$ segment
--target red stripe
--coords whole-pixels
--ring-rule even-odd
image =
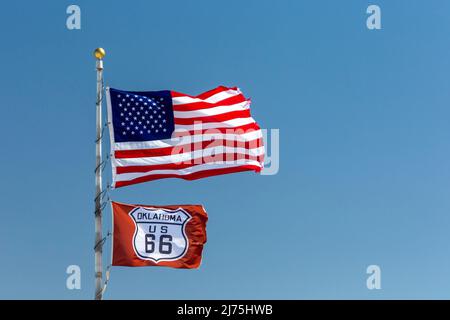
[[[198,123],[202,123],[221,122],[239,118],[247,118],[251,117],[250,110],[242,110],[229,112],[210,116],[201,117],[185,118],[174,118],[175,125],[192,125]]]
[[[220,161],[235,161],[244,159],[249,160],[257,161],[263,163],[264,159],[264,155],[256,156],[246,154],[236,153],[222,153],[211,156],[188,160],[187,162],[177,163],[172,163],[156,165],[134,166],[116,167],[116,174],[132,173],[141,172],[148,172],[156,170],[179,170],[194,166],[196,165],[212,163],[216,163]]]
[[[161,148],[149,149],[123,150],[117,150],[114,154],[116,159],[129,158],[152,157],[174,155],[187,152],[191,152],[205,149],[209,148],[222,146],[235,147],[240,147],[248,149],[259,147],[263,145],[262,137],[254,140],[244,142],[232,140],[221,139],[191,143],[186,144],[178,146]]]
[[[212,96],[221,92],[227,91],[230,90],[237,90],[237,87],[231,87],[219,86],[219,87],[203,93],[197,96],[197,98],[204,100],[207,99]]]
[[[186,96],[193,97],[185,94],[183,94],[175,91],[171,91],[171,94],[172,98],[177,97]]]
[[[226,174],[239,172],[246,171],[251,171],[260,172],[261,170],[260,166],[250,165],[245,165],[237,167],[206,170],[186,175],[168,174],[164,174],[152,175],[140,177],[127,181],[119,181],[115,183],[115,188],[119,188],[125,186],[144,182],[166,178],[180,178],[186,180],[194,180],[207,177]]]
[[[248,124],[232,128],[218,128],[210,129],[196,130],[184,131],[176,133],[174,133],[174,136],[177,137],[193,135],[208,134],[217,134],[221,133],[226,134],[242,134],[256,131],[261,130],[258,124],[256,123],[250,123]]]
[[[240,94],[239,95],[233,96],[215,103],[204,102],[204,101],[200,102],[196,102],[177,105],[173,105],[173,110],[176,111],[192,111],[212,108],[220,106],[228,106],[247,101],[251,102],[250,101],[250,100],[245,98],[244,95]]]
[[[224,86],[220,86],[216,88],[200,94],[196,96],[194,96],[177,92],[175,91],[171,91],[172,97],[176,97],[187,96],[193,98],[206,99],[218,93],[229,90],[237,90],[237,87],[235,87],[229,88]]]

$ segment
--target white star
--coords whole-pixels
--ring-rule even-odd
[[[125,133],[127,132],[123,131],[123,135],[127,134]]]
[[[116,96],[119,98],[122,96],[119,94]]]
[[[134,101],[134,99],[132,98],[129,100]]]
[[[132,121],[131,120],[130,125],[133,125],[135,123]]]
[[[126,130],[130,130],[130,127],[126,127]]]
[[[162,128],[162,126],[163,125],[159,124],[159,127]]]
[[[133,117],[134,120],[137,120],[137,117]]]
[[[131,134],[134,135],[134,131],[132,131]]]
[[[122,105],[123,104],[119,103],[119,106],[122,107]]]
[[[132,111],[135,111],[135,107],[132,107]]]
[[[163,123],[166,123],[166,119],[163,119]]]
[[[140,121],[137,123],[140,125],[143,123]]]
[[[156,129],[155,132],[158,133],[158,129]]]
[[[127,117],[124,119],[127,121],[130,119]]]
[[[123,122],[120,124],[123,126],[126,124]]]
[[[160,97],[160,101],[163,101],[165,99],[161,98]]]
[[[163,131],[166,132],[166,129],[164,127]]]
[[[144,100],[141,98],[138,100],[142,102]]]
[[[127,111],[127,108],[124,108],[124,111]]]
[[[127,99],[129,96],[127,93],[126,95]]]
[[[143,134],[143,131],[141,129],[140,134]]]

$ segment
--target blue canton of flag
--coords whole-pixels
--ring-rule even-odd
[[[112,119],[111,118],[114,130],[114,138],[115,142],[131,142],[148,141],[170,139],[174,129],[174,117],[171,94],[169,90],[161,91],[138,92],[134,91],[125,91],[109,88],[109,95]]]

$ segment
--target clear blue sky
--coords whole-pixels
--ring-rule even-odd
[[[450,41],[450,2],[442,0],[386,1],[157,1],[7,1],[0,11],[0,32],[2,41],[0,74],[2,157],[0,245],[0,298],[31,298],[92,299],[93,295],[94,180],[95,88],[94,47],[106,48],[105,71],[106,84],[117,88],[135,90],[171,89],[195,95],[219,85],[239,86],[252,100],[252,114],[263,128],[280,128],[281,158],[280,173],[272,177],[246,173],[222,176],[191,182],[169,179],[123,188],[111,193],[114,200],[131,203],[163,204],[202,203],[209,213],[208,240],[200,270],[180,270],[164,268],[113,268],[106,299],[241,298],[340,298],[450,298]],[[369,31],[366,27],[366,7],[373,2],[382,8],[382,31]],[[82,9],[82,30],[66,30],[66,7],[74,2]],[[377,263],[382,269],[382,289],[371,291],[366,288],[366,266]],[[67,265],[78,264],[82,271],[82,289],[70,291],[65,287]],[[110,225],[109,209],[105,218],[105,232]]]

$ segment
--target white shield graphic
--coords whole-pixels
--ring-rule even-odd
[[[181,208],[174,210],[155,208],[151,208],[137,207],[129,213],[133,220],[136,226],[133,241],[133,248],[138,257],[144,260],[150,260],[157,263],[161,261],[171,261],[176,260],[184,256],[187,251],[189,243],[185,233],[185,229],[186,223],[192,218],[187,212]]]

